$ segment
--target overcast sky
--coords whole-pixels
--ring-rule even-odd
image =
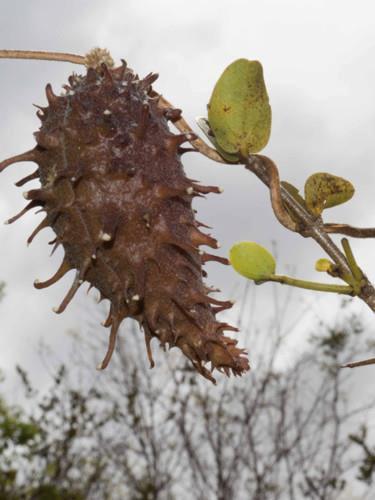
[[[356,195],[347,205],[327,211],[327,221],[349,223],[361,226],[375,225],[375,205],[373,199],[375,152],[375,68],[374,5],[372,1],[315,0],[212,1],[207,2],[107,0],[49,2],[38,0],[2,2],[0,24],[0,47],[6,49],[26,49],[61,51],[84,54],[94,46],[107,47],[118,63],[121,57],[141,76],[153,71],[161,75],[154,87],[184,112],[185,117],[192,125],[196,116],[204,115],[213,85],[228,64],[239,57],[262,61],[273,114],[272,138],[264,152],[279,165],[281,177],[302,188],[306,177],[317,171],[326,171],[349,178],[356,186]],[[49,229],[40,234],[28,249],[25,240],[43,215],[29,214],[12,226],[0,226],[0,278],[7,282],[6,297],[0,305],[2,325],[0,339],[1,367],[11,376],[15,362],[30,368],[36,366],[35,345],[41,335],[54,348],[64,354],[68,340],[65,332],[70,329],[85,329],[87,314],[95,314],[93,300],[80,293],[62,316],[56,316],[51,310],[63,298],[73,276],[68,275],[58,284],[44,291],[36,291],[32,285],[35,278],[48,278],[60,263],[63,254],[58,252],[50,259],[47,242],[54,237]],[[204,201],[196,202],[200,220],[214,227],[213,233],[222,244],[221,255],[226,254],[233,243],[239,240],[254,240],[270,248],[273,239],[277,242],[278,272],[287,274],[289,266],[294,266],[296,275],[308,279],[323,279],[314,270],[314,261],[324,256],[315,243],[288,232],[277,223],[270,208],[268,193],[259,181],[241,167],[220,166],[203,157],[192,154],[183,160],[189,176],[224,187],[223,195],[211,195]],[[0,60],[1,84],[0,156],[4,158],[31,148],[34,144],[33,133],[39,126],[32,103],[45,105],[44,86],[50,81],[57,92],[76,66],[54,62]],[[33,169],[33,164],[13,165],[1,175],[0,216],[5,220],[23,207],[22,188],[16,188],[13,183]],[[306,291],[297,294],[292,306],[291,319],[300,307],[310,306],[312,318],[319,314],[331,317],[336,310],[337,298]],[[224,296],[240,298],[246,282],[230,269],[213,264],[208,267],[210,284],[221,287]],[[371,278],[375,279],[374,241],[353,241],[353,248],[359,262]],[[266,305],[272,302],[272,285],[257,287],[257,316],[263,318]],[[357,308],[369,324],[373,323],[372,313],[358,301]],[[284,288],[279,291],[282,300],[287,292]],[[107,335],[99,327],[95,334]]]

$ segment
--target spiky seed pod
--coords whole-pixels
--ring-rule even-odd
[[[249,368],[245,350],[236,347],[236,341],[224,335],[223,331],[237,329],[216,319],[216,313],[232,306],[231,301],[219,301],[210,297],[202,279],[202,263],[213,260],[228,264],[226,259],[202,252],[198,246],[218,247],[215,239],[199,230],[191,205],[193,197],[220,191],[217,187],[203,186],[185,177],[180,159],[182,143],[196,139],[192,134],[173,135],[168,128],[168,120],[175,121],[180,115],[180,110],[163,110],[158,107],[158,96],[151,86],[158,75],[151,74],[141,80],[123,63],[121,67],[111,69],[103,63],[98,69],[88,68],[86,76],[71,75],[64,95],[56,96],[49,84],[46,88],[48,107],[39,109],[38,114],[42,124],[35,136],[38,145],[32,150],[4,161],[0,165],[1,170],[12,163],[29,160],[38,163],[38,170],[18,182],[19,186],[38,177],[42,187],[23,193],[29,202],[25,209],[7,222],[13,222],[30,209],[38,207],[45,211],[46,217],[29,238],[29,243],[42,228],[50,226],[56,234],[54,249],[61,244],[66,253],[57,273],[45,282],[35,281],[35,287],[40,289],[52,285],[70,270],[76,269],[75,281],[55,313],[62,313],[84,280],[100,291],[100,297],[110,300],[110,313],[104,325],[111,326],[109,348],[99,368],[105,368],[110,361],[120,323],[126,317],[136,318],[144,331],[149,359],[153,367],[150,341],[155,336],[163,346],[180,347],[200,374],[213,381],[212,370],[240,375]],[[211,372],[204,366],[211,361]]]

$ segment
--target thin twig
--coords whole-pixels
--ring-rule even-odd
[[[0,50],[0,58],[11,59],[26,59],[43,60],[54,61],[67,62],[75,64],[79,64],[83,65],[85,62],[85,57],[83,56],[67,53],[54,52],[40,51],[16,50]]]
[[[341,368],[351,368],[369,365],[375,364],[375,358],[371,358],[364,360],[355,362],[351,362],[341,366]]]
[[[358,238],[370,238],[375,237],[375,228],[360,228],[351,226],[346,224],[330,223],[325,223],[323,226],[323,230],[327,233],[333,233],[342,234],[353,237]]]

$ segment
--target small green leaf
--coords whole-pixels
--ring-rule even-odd
[[[308,178],[305,184],[305,199],[307,207],[311,213],[317,216],[321,214],[323,210],[346,202],[351,199],[355,191],[353,186],[350,182],[343,178],[326,173],[315,173]]]
[[[239,274],[255,281],[259,281],[266,280],[275,273],[276,263],[271,253],[265,248],[254,242],[241,242],[234,245],[230,250],[230,254],[229,259],[232,266]]]
[[[250,61],[246,59],[240,59],[235,61],[227,67],[219,79],[214,88],[208,107],[208,120],[218,146],[218,152],[236,156],[240,153],[245,156],[251,153],[256,153],[265,147],[269,139],[271,127],[271,112],[261,64],[257,61]]]
[[[288,182],[284,181],[281,181],[280,183],[296,201],[303,206],[305,206],[305,201],[301,195],[299,194],[299,190],[292,184]]]

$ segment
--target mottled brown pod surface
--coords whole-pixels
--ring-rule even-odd
[[[217,240],[200,231],[191,206],[193,197],[219,191],[217,187],[203,186],[185,176],[180,157],[183,152],[181,144],[195,138],[191,135],[175,135],[169,130],[168,121],[179,118],[179,109],[161,110],[158,106],[158,96],[151,86],[158,76],[151,74],[141,80],[124,64],[112,70],[103,64],[98,70],[89,68],[85,76],[72,75],[63,95],[55,96],[50,85],[46,87],[48,106],[37,111],[43,125],[35,134],[37,145],[33,150],[0,163],[1,170],[11,163],[29,160],[38,163],[37,171],[16,184],[21,185],[32,179],[39,178],[41,186],[23,194],[30,201],[21,213],[8,221],[12,222],[32,207],[40,207],[47,216],[30,237],[30,242],[40,229],[49,226],[56,232],[55,248],[61,244],[66,252],[63,261],[55,276],[44,282],[35,281],[36,288],[44,288],[54,283],[70,270],[75,268],[76,274],[72,286],[56,312],[61,314],[84,280],[99,290],[101,298],[110,300],[110,313],[104,325],[111,327],[109,348],[100,368],[106,368],[114,348],[117,331],[122,320],[127,317],[135,318],[144,330],[149,358],[153,366],[150,341],[155,336],[163,346],[178,346],[202,375],[213,381],[212,369],[240,375],[249,368],[245,351],[236,347],[236,341],[223,335],[223,331],[237,329],[215,319],[218,312],[231,307],[231,302],[214,300],[203,282],[202,264],[207,260],[228,261],[198,250],[201,245],[217,248]],[[205,365],[211,361],[211,372]]]

